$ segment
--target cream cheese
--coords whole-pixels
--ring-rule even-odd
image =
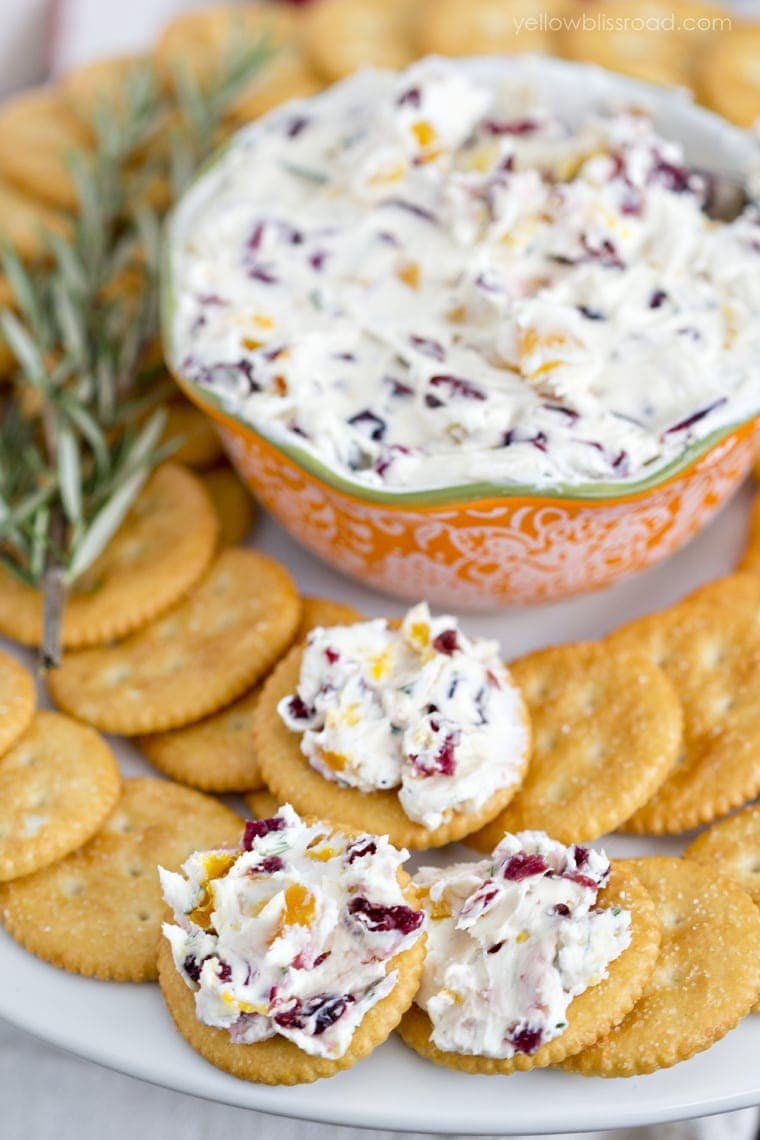
[[[394,989],[398,972],[388,968],[390,960],[413,944],[423,931],[423,914],[409,907],[396,875],[409,853],[395,849],[387,839],[363,834],[353,839],[323,823],[306,825],[287,804],[270,820],[247,821],[242,848],[193,853],[178,874],[158,868],[165,900],[174,913],[174,923],[164,923],[163,932],[171,946],[175,966],[194,993],[197,1017],[203,1024],[226,1029],[236,1043],[254,1043],[280,1034],[311,1055],[330,1058],[342,1057],[367,1011]]]
[[[633,481],[655,472],[697,439],[760,410],[760,215],[754,206],[732,224],[715,224],[704,215],[705,181],[685,167],[681,146],[658,136],[647,117],[632,113],[592,114],[582,126],[570,128],[547,111],[526,110],[513,85],[473,77],[465,61],[429,59],[403,73],[365,72],[316,99],[291,104],[244,130],[194,189],[172,234],[174,366],[220,398],[224,406],[281,442],[297,443],[339,474],[370,487],[402,491],[483,481],[537,484]]]
[[[326,778],[365,792],[399,787],[399,801],[408,816],[431,830],[446,822],[453,812],[475,812],[500,790],[519,783],[530,741],[523,701],[500,660],[497,642],[467,638],[451,615],[432,618],[425,602],[409,610],[398,628],[383,619],[312,631],[304,651],[297,691],[281,700],[277,711],[290,730],[301,733],[300,748],[310,765]]]
[[[630,913],[619,908],[599,909],[596,896],[609,879],[609,861],[603,853],[575,845],[567,848],[538,831],[506,836],[488,859],[441,868],[423,868],[415,878],[429,919],[425,970],[416,1003],[427,1012],[433,1025],[431,1039],[440,1050],[506,1059],[518,1052],[530,1054],[565,1031],[570,1000],[607,977],[608,967],[630,943]]]

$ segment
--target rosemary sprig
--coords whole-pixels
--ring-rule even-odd
[[[148,67],[137,72],[127,85],[119,109],[99,106],[93,120],[96,142],[93,153],[70,156],[79,201],[70,238],[50,237],[50,264],[44,271],[30,272],[11,248],[3,250],[3,267],[15,295],[15,309],[0,312],[0,327],[18,363],[12,397],[0,411],[0,563],[43,593],[44,629],[41,659],[45,667],[60,662],[62,614],[67,591],[98,557],[122,522],[148,474],[169,452],[160,442],[165,428],[164,392],[155,390],[155,370],[146,366],[146,357],[158,334],[159,209],[150,203],[154,198],[175,199],[214,146],[228,108],[270,55],[266,41],[248,46],[232,41],[216,76],[202,86],[187,70],[176,73],[173,97],[160,88]]]

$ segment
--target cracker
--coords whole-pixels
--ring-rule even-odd
[[[586,642],[559,646],[536,652],[510,664],[510,670],[527,703],[533,731],[532,755],[524,782],[504,812],[468,841],[479,850],[490,852],[506,832],[536,829],[545,831],[563,843],[592,840],[616,828],[651,797],[675,765],[682,741],[682,712],[671,682],[645,655],[624,650],[614,653],[603,643]]]
[[[258,686],[242,698],[220,712],[186,727],[142,737],[137,742],[151,762],[165,774],[178,781],[208,792],[242,792],[262,788],[263,782],[253,737],[253,716],[262,688]],[[302,640],[315,625],[358,620],[360,615],[350,607],[334,602],[312,598],[303,599],[302,618],[295,640]]]
[[[264,787],[248,793],[243,798],[247,807],[253,814],[254,818],[261,819],[271,818],[276,815],[280,806],[279,800]]]
[[[690,55],[683,40],[677,35],[653,24],[672,11],[669,4],[666,12],[662,4],[644,1],[635,5],[626,5],[626,13],[651,23],[640,28],[610,26],[609,21],[619,19],[619,4],[591,4],[586,6],[589,19],[584,26],[566,26],[558,35],[558,54],[578,61],[595,63],[603,67],[640,79],[659,84],[689,85],[692,70]],[[590,26],[592,19],[597,22]]]
[[[256,506],[254,500],[233,469],[229,467],[221,467],[204,474],[203,482],[211,498],[219,518],[220,526],[219,542],[223,546],[237,545],[247,536],[251,529],[256,515]]]
[[[760,913],[747,894],[727,878],[691,860],[658,857],[624,861],[651,894],[662,928],[662,944],[657,964],[642,996],[630,1014],[605,1037],[566,1061],[562,1067],[590,1076],[634,1076],[674,1065],[709,1047],[727,1033],[749,1012],[760,990]]]
[[[738,569],[744,572],[760,574],[760,494],[755,494],[750,515],[746,545]],[[760,469],[760,461],[756,461],[756,471]]]
[[[197,1019],[193,992],[186,984],[176,969],[168,942],[162,939],[159,955],[159,979],[164,999],[177,1029],[193,1048],[215,1066],[239,1078],[266,1084],[292,1085],[312,1082],[352,1067],[386,1040],[409,1007],[418,988],[425,957],[425,935],[388,962],[388,972],[398,971],[396,984],[389,994],[368,1010],[355,1030],[349,1047],[342,1057],[333,1059],[311,1056],[284,1037],[277,1036],[252,1044],[234,1043],[226,1030],[205,1025]],[[412,887],[408,886],[410,905],[416,905]],[[399,876],[405,885],[409,884],[408,876],[401,870]]]
[[[0,174],[25,192],[53,207],[72,211],[78,204],[76,185],[71,171],[70,158],[73,153],[90,151],[92,140],[90,132],[67,105],[64,99],[53,88],[33,88],[16,95],[0,106]]]
[[[58,90],[64,102],[76,115],[87,123],[93,123],[100,113],[117,116],[125,109],[125,93],[129,84],[136,81],[144,74],[150,72],[151,64],[148,56],[132,55],[121,55],[94,60],[67,73],[59,80]]]
[[[707,864],[736,881],[753,899],[760,907],[760,803],[750,806],[728,819],[713,825],[699,836],[686,848],[685,857]]]
[[[760,116],[760,79],[757,62],[760,55],[760,24],[742,24],[734,19],[730,32],[722,37],[713,37],[700,59],[697,75],[697,92],[706,104],[729,120],[743,127],[751,127]]]
[[[167,419],[162,442],[169,444],[176,441],[178,445],[172,453],[171,457],[173,461],[201,471],[220,461],[224,454],[221,442],[209,418],[186,399],[178,399],[171,402],[166,407]]]
[[[162,618],[115,645],[67,655],[60,667],[50,672],[48,679],[51,696],[62,709],[109,732],[134,735],[163,731],[199,720],[236,699],[265,675],[293,639],[300,617],[300,601],[288,572],[275,561],[253,550],[229,548],[221,553],[194,592]]]
[[[49,253],[49,234],[65,238],[70,235],[70,223],[59,211],[52,209],[21,191],[0,174],[0,242],[9,244],[24,262],[36,262],[44,259]]]
[[[34,713],[36,701],[36,692],[34,680],[28,671],[14,658],[8,654],[0,651],[0,757],[8,750],[28,728]]]
[[[520,780],[519,771],[514,783],[498,791],[475,813],[455,812],[447,822],[432,830],[409,818],[403,810],[396,789],[363,792],[353,787],[343,787],[325,778],[310,766],[300,750],[300,737],[286,727],[277,712],[277,705],[282,698],[294,692],[298,683],[303,652],[303,645],[295,645],[265,683],[254,717],[254,737],[263,779],[270,792],[282,803],[291,803],[297,812],[326,818],[348,827],[388,836],[395,846],[416,849],[438,846],[458,840],[482,827],[505,807],[514,794]]]
[[[555,1064],[592,1043],[613,1027],[632,1010],[643,992],[655,966],[660,945],[660,930],[654,907],[646,891],[627,864],[613,863],[609,884],[599,896],[600,906],[621,906],[631,911],[631,943],[609,966],[607,977],[572,1000],[567,1011],[567,1029],[559,1036],[548,1042],[531,1055],[519,1053],[510,1058],[502,1059],[448,1052],[439,1049],[431,1041],[432,1024],[427,1013],[414,1004],[403,1019],[399,1028],[402,1039],[418,1053],[440,1065],[465,1072],[488,1074],[507,1074]]]
[[[174,780],[205,791],[218,793],[241,792],[259,788],[263,782],[252,734],[253,715],[262,689],[258,686],[221,712],[186,727],[140,737],[136,743],[155,767]]]
[[[296,641],[302,641],[312,629],[319,627],[328,628],[333,626],[353,624],[364,619],[363,615],[352,606],[329,599],[307,596],[302,599],[302,613],[301,622],[296,637]]]
[[[178,72],[188,71],[203,88],[220,72],[226,53],[230,47],[253,46],[265,39],[272,53],[231,104],[227,114],[233,124],[249,121],[287,99],[312,95],[320,85],[300,47],[298,34],[299,20],[281,5],[266,3],[252,3],[245,6],[227,4],[182,13],[166,27],[155,49],[157,67],[167,85],[173,85]]]
[[[411,61],[414,55],[410,35],[414,7],[405,0],[319,0],[306,12],[304,22],[304,41],[307,52],[316,70],[329,81],[339,80],[366,65],[399,70]]]
[[[760,789],[760,576],[735,574],[710,583],[670,608],[629,623],[606,640],[610,651],[623,648],[644,653],[667,673],[675,688],[684,711],[684,741],[677,765],[649,802],[627,821],[624,830],[650,834],[677,833],[711,821],[756,797]]]
[[[37,957],[71,972],[104,979],[139,982],[157,978],[157,953],[164,910],[157,865],[176,871],[192,851],[238,842],[243,823],[232,810],[202,794],[159,779],[137,778],[125,780],[122,796],[101,831],[84,846],[56,864],[0,888],[0,918],[11,936]]]
[[[0,760],[0,882],[29,874],[58,860],[84,843],[99,829],[117,801],[121,785],[117,762],[106,742],[92,729],[53,712],[41,711],[36,714],[26,732]]]
[[[199,479],[178,465],[165,464],[149,478],[117,533],[91,567],[75,583],[65,604],[62,627],[62,642],[65,649],[81,649],[123,637],[151,621],[178,601],[201,577],[214,555],[219,526],[211,500]],[[42,593],[0,568],[0,632],[31,647],[41,644],[43,612]]]
[[[534,24],[539,12],[533,0],[469,0],[465,4],[458,0],[424,0],[418,10],[416,25],[416,40],[422,53],[432,53],[453,56],[473,54],[511,53],[528,51],[551,52],[553,44],[553,36]],[[549,0],[540,10],[548,17],[560,14],[561,0]]]

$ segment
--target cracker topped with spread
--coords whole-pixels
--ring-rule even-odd
[[[452,616],[432,617],[425,602],[410,609],[399,625],[383,619],[311,631],[305,647],[293,650],[268,682],[254,718],[263,777],[276,796],[290,796],[305,810],[311,807],[315,776],[321,810],[330,817],[388,832],[399,842],[416,846],[444,842],[473,830],[484,812],[488,820],[512,797],[524,774],[529,746],[529,727],[523,699],[500,660],[496,642],[467,638]],[[374,804],[393,802],[394,818],[377,819]]]
[[[641,112],[590,112],[584,121],[568,123],[513,82],[466,61],[429,59],[402,73],[364,72],[320,97],[279,110],[240,134],[185,197],[172,221],[170,268],[174,296],[168,353],[174,370],[276,442],[298,448],[354,484],[398,492],[485,482],[545,486],[637,482],[678,459],[691,444],[756,413],[760,406],[757,217],[753,207],[728,225],[707,218],[707,181],[687,167],[681,145],[661,137]]]
[[[636,881],[618,878],[608,896],[612,868],[605,854],[577,845],[565,847],[542,832],[507,834],[491,855],[482,861],[421,869],[415,880],[429,918],[426,966],[414,1007],[402,1024],[402,1037],[420,1053],[440,1063],[475,1072],[508,1072],[555,1063],[594,1039],[632,1007],[655,964],[660,935],[648,898]],[[574,1000],[586,995],[586,1005],[574,1006]],[[602,999],[593,994],[605,982]]]
[[[349,1063],[353,1042],[369,1013],[385,1000],[394,1005],[401,974],[420,976],[424,914],[413,906],[408,878],[399,871],[407,853],[395,849],[386,838],[347,834],[324,822],[304,822],[287,804],[272,819],[247,821],[241,847],[194,853],[183,865],[182,873],[160,872],[164,895],[175,921],[163,925],[175,968],[194,995],[195,1015],[201,1025],[226,1031],[229,1042],[240,1047],[262,1045],[279,1036],[291,1044],[291,1061],[300,1053],[321,1061]],[[261,1071],[250,1078],[287,1083],[287,1072],[266,1071],[272,1051],[241,1049]],[[416,947],[415,955],[404,960],[402,956]],[[396,1021],[406,1005],[397,1008]]]

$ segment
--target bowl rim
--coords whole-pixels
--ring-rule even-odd
[[[636,499],[685,474],[730,436],[750,430],[753,423],[760,423],[760,411],[720,427],[687,447],[679,456],[634,482],[598,481],[540,484],[485,480],[417,489],[379,489],[344,475],[321,460],[312,449],[280,437],[280,433],[252,423],[226,405],[223,398],[189,379],[172,361],[175,297],[172,285],[172,240],[182,209],[186,208],[194,188],[223,158],[236,136],[231,136],[206,159],[163,222],[160,259],[160,321],[167,366],[180,387],[204,411],[261,439],[314,479],[341,494],[377,505],[407,507],[437,507],[484,500],[540,500],[606,504]],[[598,65],[527,54],[516,56],[464,56],[477,67],[503,65],[530,80],[543,69],[562,75],[587,75],[597,81],[608,81],[617,88],[616,97],[646,98],[654,115],[670,104],[674,110],[691,112],[708,130],[725,132],[726,142],[751,152],[750,135],[712,111],[695,103],[692,94],[684,88],[664,88],[652,83],[621,75]],[[297,99],[281,105],[241,129],[237,136],[255,129],[262,120],[279,115],[290,106],[304,102]],[[305,100],[309,103],[327,98],[356,76],[352,76]],[[612,85],[606,96],[612,98]]]

